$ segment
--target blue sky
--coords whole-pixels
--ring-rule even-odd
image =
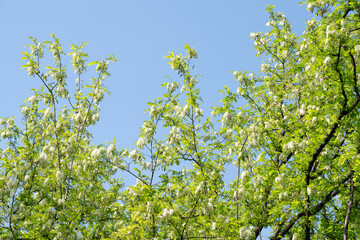
[[[1,29],[0,46],[1,54],[0,69],[1,73],[0,116],[20,116],[19,104],[32,95],[30,89],[41,86],[37,79],[28,77],[27,73],[21,69],[21,52],[26,51],[25,45],[30,43],[28,37],[32,36],[41,41],[50,39],[50,34],[54,33],[60,40],[65,51],[69,51],[71,43],[79,45],[84,41],[90,42],[85,49],[92,60],[104,58],[110,54],[115,55],[119,61],[110,67],[112,76],[106,80],[105,84],[111,92],[111,96],[106,96],[102,104],[100,121],[93,130],[95,145],[116,138],[119,147],[129,147],[138,140],[139,128],[148,116],[143,114],[148,102],[161,95],[165,91],[159,86],[167,80],[167,75],[177,80],[176,74],[171,71],[164,57],[169,51],[182,52],[185,43],[197,49],[199,58],[195,63],[194,73],[203,74],[199,84],[204,101],[203,109],[205,113],[210,113],[209,109],[222,98],[217,92],[226,84],[235,90],[236,84],[230,71],[239,70],[257,71],[261,62],[255,55],[252,42],[248,36],[253,31],[266,31],[267,14],[265,10],[265,4],[277,5],[276,10],[284,13],[289,19],[296,34],[301,34],[305,27],[305,20],[313,16],[305,10],[305,6],[298,7],[298,1],[288,0],[256,0],[250,1],[228,0],[223,1],[187,0],[106,0],[100,1],[86,0],[0,0],[0,15]],[[69,85],[76,81],[69,73]]]
[[[1,36],[0,40],[1,58],[0,70],[1,74],[0,116],[19,115],[19,106],[25,98],[31,96],[30,89],[40,85],[36,79],[28,77],[26,72],[21,69],[20,53],[27,50],[24,46],[30,42],[28,37],[32,36],[41,41],[50,39],[49,34],[54,33],[60,40],[65,51],[68,51],[71,43],[80,45],[84,41],[90,42],[85,49],[93,60],[104,58],[110,53],[115,55],[119,61],[111,66],[112,77],[106,80],[106,85],[112,94],[106,97],[102,105],[100,122],[94,129],[95,143],[111,141],[115,136],[119,145],[127,147],[137,140],[139,128],[147,117],[143,113],[147,103],[163,93],[159,85],[167,80],[167,75],[176,80],[176,74],[171,71],[164,57],[169,51],[182,52],[185,43],[197,49],[199,57],[194,72],[204,75],[200,80],[201,93],[204,99],[203,107],[205,112],[219,100],[218,90],[227,85],[236,90],[236,84],[230,71],[241,70],[257,71],[260,61],[256,56],[249,35],[251,31],[266,31],[267,14],[265,10],[265,4],[273,4],[277,6],[276,10],[284,12],[298,34],[303,32],[306,19],[312,17],[303,6],[299,7],[297,1],[282,0],[274,1],[257,0],[251,1],[157,0],[153,1],[145,0],[106,0],[102,1],[82,0],[0,0]],[[69,83],[73,83],[75,79],[69,78]]]

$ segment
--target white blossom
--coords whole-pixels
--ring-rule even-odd
[[[100,149],[96,148],[94,149],[93,150],[91,154],[91,157],[94,159],[98,159],[100,157],[101,151]]]
[[[150,111],[150,113],[149,113],[151,117],[155,117],[157,112],[156,106],[154,105],[152,105]]]
[[[115,147],[115,145],[114,144],[110,144],[107,150],[107,154],[109,155],[114,151]]]
[[[99,121],[100,117],[100,114],[98,113],[96,113],[92,115],[92,121],[97,122],[95,121]]]
[[[41,163],[45,163],[47,160],[47,155],[43,152],[42,152],[39,157],[38,159]]]
[[[303,108],[302,107],[299,111],[299,116],[301,117],[305,115],[305,109]]]
[[[7,183],[8,188],[11,189],[17,185],[17,181],[15,180],[10,179]]]
[[[221,121],[224,123],[229,122],[227,121],[231,120],[232,117],[230,113],[229,112],[225,112],[223,116]]]
[[[30,180],[30,176],[29,175],[25,175],[25,179],[24,177],[25,182],[28,182]]]
[[[213,222],[212,221],[211,230],[215,230],[216,228],[216,224],[217,223]]]
[[[275,182],[281,182],[284,176],[283,172],[282,174],[280,174],[275,178]]]
[[[47,187],[49,183],[49,178],[46,178],[44,182],[44,187]]]
[[[32,96],[27,100],[32,104],[34,104],[35,103],[37,99],[36,96]]]
[[[197,187],[195,191],[195,195],[196,195],[202,191],[203,183],[204,182],[200,182],[200,183]]]
[[[297,233],[293,234],[292,239],[293,240],[298,240],[299,239],[299,235],[300,234]]]
[[[243,172],[242,170],[241,177],[242,181],[245,181],[248,176],[249,176],[249,172],[245,170]]]
[[[324,61],[324,65],[329,66],[331,63],[331,58],[330,57],[326,57]]]
[[[61,171],[57,171],[56,175],[56,179],[59,181],[63,178],[63,172]]]
[[[244,187],[242,186],[239,187],[239,188],[234,191],[234,193],[233,198],[236,199],[243,199],[243,196],[244,198],[246,192]]]
[[[315,123],[317,121],[317,117],[314,116],[312,119],[312,123]]]
[[[142,137],[140,137],[137,142],[136,145],[138,148],[143,149],[145,145],[145,139]]]
[[[288,150],[293,151],[295,148],[294,143],[291,141],[289,142],[283,146],[283,147],[285,151]]]
[[[360,45],[356,45],[355,48],[355,52],[358,53],[360,52]]]
[[[52,113],[50,109],[51,108],[47,108],[44,113],[44,117],[45,119],[49,119],[51,117]]]
[[[185,91],[186,87],[184,84],[181,88],[181,93],[183,93]]]
[[[132,150],[129,154],[129,158],[135,160],[137,156],[137,154],[136,150]]]
[[[58,205],[62,205],[65,204],[65,199],[63,198],[59,198],[58,201]]]
[[[310,196],[312,192],[311,189],[311,187],[309,186],[307,186],[307,194]]]
[[[250,237],[251,237],[252,233],[250,229],[246,229],[245,227],[241,227],[239,230],[239,234],[241,239],[246,239]]]
[[[307,6],[307,10],[312,13],[314,9],[315,5],[312,3],[308,3]]]

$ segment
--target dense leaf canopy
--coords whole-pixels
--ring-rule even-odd
[[[304,3],[309,11],[317,16],[309,20],[302,36],[295,36],[285,14],[275,12],[273,6],[266,7],[269,14],[268,33],[251,33],[257,55],[263,60],[259,72],[233,71],[234,78],[239,82],[238,89],[222,88],[223,100],[212,108],[211,116],[205,117],[201,107],[202,99],[197,85],[199,76],[192,76],[193,61],[197,58],[196,50],[185,44],[185,55],[170,53],[167,58],[172,69],[178,73],[178,79],[165,83],[166,93],[149,104],[149,118],[143,125],[134,150],[117,147],[115,141],[107,145],[93,146],[88,128],[99,120],[100,103],[107,91],[104,84],[110,62],[117,60],[111,55],[105,60],[87,63],[88,56],[83,50],[85,43],[80,46],[71,45],[71,64],[76,76],[75,86],[71,87],[63,60],[65,54],[58,39],[42,42],[32,38],[29,52],[24,52],[25,68],[29,75],[42,82],[42,89],[33,89],[33,96],[25,100],[22,110],[22,123],[17,125],[14,118],[2,118],[0,132],[2,139],[0,158],[0,235],[2,239],[260,239],[267,231],[270,239],[356,239],[360,237],[360,118],[359,111],[360,91],[359,87],[360,45],[360,2],[355,0],[310,0]],[[125,187],[122,176],[137,178],[136,184]],[[223,180],[231,172],[237,172],[231,182]],[[240,100],[246,100],[246,105],[239,104]]]

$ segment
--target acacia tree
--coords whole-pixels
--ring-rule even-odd
[[[0,239],[79,239],[84,237],[88,239],[100,239],[108,236],[115,230],[116,218],[117,200],[122,183],[118,180],[112,178],[114,171],[112,166],[106,163],[105,159],[110,158],[114,159],[113,152],[116,152],[114,142],[108,146],[94,146],[90,144],[91,133],[86,129],[99,120],[99,105],[106,91],[103,82],[108,75],[108,64],[116,59],[111,56],[104,60],[92,62],[88,65],[96,65],[96,77],[86,81],[84,75],[87,70],[87,54],[82,51],[85,43],[80,46],[72,45],[70,55],[76,81],[74,92],[74,96],[69,95],[71,90],[67,86],[67,72],[63,63],[64,53],[58,39],[53,36],[53,41],[39,42],[33,38],[29,47],[31,52],[24,52],[22,59],[28,61],[24,66],[29,76],[34,77],[42,83],[42,88],[33,90],[34,95],[27,99],[21,107],[22,118],[22,127],[16,126],[14,118],[2,118],[0,134],[3,139],[0,160]],[[44,55],[45,48],[50,52],[50,56]],[[47,60],[52,58],[52,62],[45,67]]]
[[[1,151],[1,215],[1,237],[13,239],[95,239],[99,238],[118,239],[259,239],[266,228],[272,231],[270,239],[355,239],[360,237],[360,200],[359,173],[360,165],[359,104],[360,98],[358,72],[360,49],[359,31],[360,1],[311,0],[306,2],[308,10],[317,16],[308,21],[303,35],[295,36],[285,16],[269,6],[269,33],[251,33],[258,56],[264,59],[259,73],[232,72],[239,85],[237,90],[223,88],[224,99],[212,109],[212,116],[205,118],[201,106],[202,101],[197,84],[199,76],[192,76],[192,61],[198,57],[196,51],[186,44],[186,55],[170,53],[167,57],[172,69],[178,73],[180,81],[165,82],[166,93],[149,104],[149,120],[144,122],[135,149],[116,148],[114,142],[108,146],[91,146],[87,127],[99,120],[99,104],[106,90],[103,84],[104,77],[109,76],[107,60],[94,62],[98,76],[92,79],[86,91],[82,86],[87,55],[80,47],[72,46],[72,65],[77,76],[74,99],[70,97],[65,81],[67,75],[61,60],[63,52],[58,41],[39,43],[34,39],[30,53],[23,53],[28,63],[24,66],[30,75],[39,79],[44,86],[22,105],[24,128],[16,127],[13,118],[3,119],[1,134],[8,146]],[[41,70],[44,46],[48,46],[56,64]],[[131,174],[138,182],[122,191],[118,175]],[[223,179],[230,169],[236,169],[237,174],[230,183]],[[246,101],[246,106],[237,102],[242,99]],[[59,103],[67,103],[60,111]]]
[[[172,69],[177,71],[183,82],[171,82],[167,84],[167,94],[149,104],[150,119],[144,122],[137,145],[139,149],[131,151],[128,155],[133,162],[143,168],[138,173],[139,182],[122,193],[122,200],[126,209],[124,218],[115,237],[132,239],[257,239],[264,229],[272,229],[270,239],[355,239],[360,237],[360,206],[359,169],[360,165],[359,104],[360,98],[358,72],[360,49],[359,35],[360,23],[360,1],[324,1],[312,0],[306,2],[308,11],[315,13],[315,17],[307,22],[307,26],[302,36],[295,35],[285,15],[274,12],[272,5],[267,8],[270,20],[266,25],[270,28],[268,33],[251,33],[258,56],[264,59],[259,74],[237,71],[232,72],[240,84],[236,92],[226,87],[222,91],[225,95],[222,104],[213,108],[212,118],[204,118],[202,113],[197,78],[191,75],[190,60],[197,57],[195,50],[186,45],[187,56],[171,54],[167,57]],[[229,168],[237,168],[237,175],[231,183],[224,182],[223,177]],[[162,128],[171,130],[163,139],[157,135]],[[247,100],[245,107],[237,103],[239,99]]]

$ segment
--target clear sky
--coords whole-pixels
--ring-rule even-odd
[[[83,0],[0,0],[0,22],[1,26],[0,49],[0,76],[0,116],[20,115],[19,107],[25,99],[31,96],[30,89],[40,85],[37,79],[29,77],[25,71],[21,69],[21,52],[26,51],[25,45],[30,43],[28,37],[32,36],[41,41],[50,39],[50,34],[54,33],[60,40],[65,51],[69,51],[71,43],[79,45],[84,41],[89,42],[85,50],[89,53],[90,59],[95,60],[114,54],[119,61],[111,66],[110,70],[113,75],[104,82],[112,94],[104,99],[101,110],[101,119],[93,130],[95,138],[93,142],[99,144],[116,138],[119,147],[129,147],[138,140],[139,128],[148,116],[143,114],[148,102],[161,95],[165,91],[159,85],[167,80],[167,75],[176,80],[176,74],[171,71],[164,57],[169,51],[182,52],[185,43],[197,49],[199,58],[195,63],[195,72],[204,75],[200,80],[201,93],[204,100],[203,108],[205,113],[209,113],[209,108],[221,99],[217,91],[227,84],[235,91],[237,85],[230,71],[239,70],[257,71],[261,62],[255,55],[252,42],[248,36],[253,31],[266,31],[267,14],[265,10],[265,4],[277,5],[276,10],[284,13],[289,19],[295,33],[301,34],[305,27],[305,20],[313,16],[302,6],[298,6],[299,1],[289,0],[226,0],[222,1],[206,0]],[[68,78],[69,84],[75,83],[75,78]]]

